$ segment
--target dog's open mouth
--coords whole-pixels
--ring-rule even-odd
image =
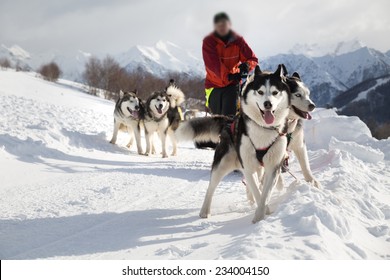
[[[303,111],[292,105],[292,107],[295,113],[299,116],[304,119],[311,120],[312,118],[312,117],[309,112],[307,112]]]
[[[267,125],[268,123],[269,125],[273,123],[275,119],[274,113],[275,111],[268,110],[262,111],[264,110],[261,110],[260,106],[256,103],[257,106],[260,111],[261,114],[263,118]]]
[[[140,113],[136,110],[131,110],[128,106],[127,109],[131,115],[132,116],[135,118],[138,118],[139,114]]]
[[[156,105],[155,107],[156,109],[159,114],[162,114],[162,108],[157,107]]]

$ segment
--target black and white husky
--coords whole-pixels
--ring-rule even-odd
[[[145,109],[142,100],[137,97],[137,92],[136,90],[132,92],[126,92],[120,91],[119,99],[116,103],[114,111],[114,129],[112,138],[110,143],[114,144],[116,143],[118,131],[121,129],[126,128],[130,136],[130,140],[127,146],[130,148],[133,142],[133,133],[136,141],[138,155],[139,154],[143,154],[142,147],[141,143],[140,130],[141,123],[144,118],[145,113]]]
[[[283,71],[283,65],[280,65],[274,73],[262,72],[257,65],[253,78],[246,85],[240,97],[241,111],[238,117],[233,120],[220,116],[193,119],[180,125],[176,134],[179,139],[201,141],[210,141],[219,142],[215,152],[212,168],[210,181],[204,202],[200,212],[200,217],[207,218],[210,214],[211,201],[216,188],[223,177],[234,170],[241,170],[246,178],[247,184],[257,203],[257,209],[253,219],[254,223],[264,219],[266,212],[266,204],[269,196],[278,179],[282,164],[286,157],[287,141],[286,133],[287,129],[287,117],[289,113],[290,99],[289,89]],[[261,192],[259,188],[259,177],[260,171],[263,175],[263,186]]]
[[[166,148],[167,136],[169,136],[172,142],[173,148],[172,154],[173,156],[177,154],[177,145],[174,133],[178,126],[181,119],[179,107],[184,101],[184,94],[174,83],[171,79],[169,86],[163,91],[153,93],[148,99],[146,103],[146,111],[144,123],[145,128],[146,148],[146,155],[150,155],[152,152],[152,137],[155,132],[157,132],[162,144],[162,158],[168,157]]]

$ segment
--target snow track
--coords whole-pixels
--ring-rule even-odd
[[[285,175],[285,188],[282,192],[274,191],[271,201],[272,214],[256,225],[250,224],[255,208],[248,204],[240,174],[230,174],[217,189],[212,206],[212,218],[205,220],[199,219],[198,215],[207,187],[213,151],[193,149],[191,144],[181,145],[178,156],[163,159],[158,155],[147,157],[137,155],[134,149],[126,149],[127,135],[122,134],[116,146],[107,143],[112,131],[112,117],[113,103],[82,93],[82,86],[63,80],[56,84],[45,82],[31,74],[0,70],[0,259],[64,258],[69,259],[242,259],[251,258],[276,259],[390,259],[390,251],[390,140],[378,141],[371,138],[365,125],[356,118],[340,117],[330,110],[318,110],[313,121],[306,124],[310,159],[314,175],[322,183],[323,189],[316,189],[302,181],[294,181],[292,177]],[[302,178],[297,162],[293,158],[291,164],[293,173]]]

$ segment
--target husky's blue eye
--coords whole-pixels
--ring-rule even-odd
[[[301,94],[295,94],[296,97],[301,97]]]

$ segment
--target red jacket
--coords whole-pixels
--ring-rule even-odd
[[[259,63],[257,58],[242,36],[241,36],[233,32],[232,38],[226,44],[212,33],[204,38],[202,48],[203,58],[206,69],[206,75],[205,88],[218,88],[225,87],[234,82],[228,81],[228,73],[238,73],[239,71],[238,66],[240,63],[247,62],[251,70]]]

